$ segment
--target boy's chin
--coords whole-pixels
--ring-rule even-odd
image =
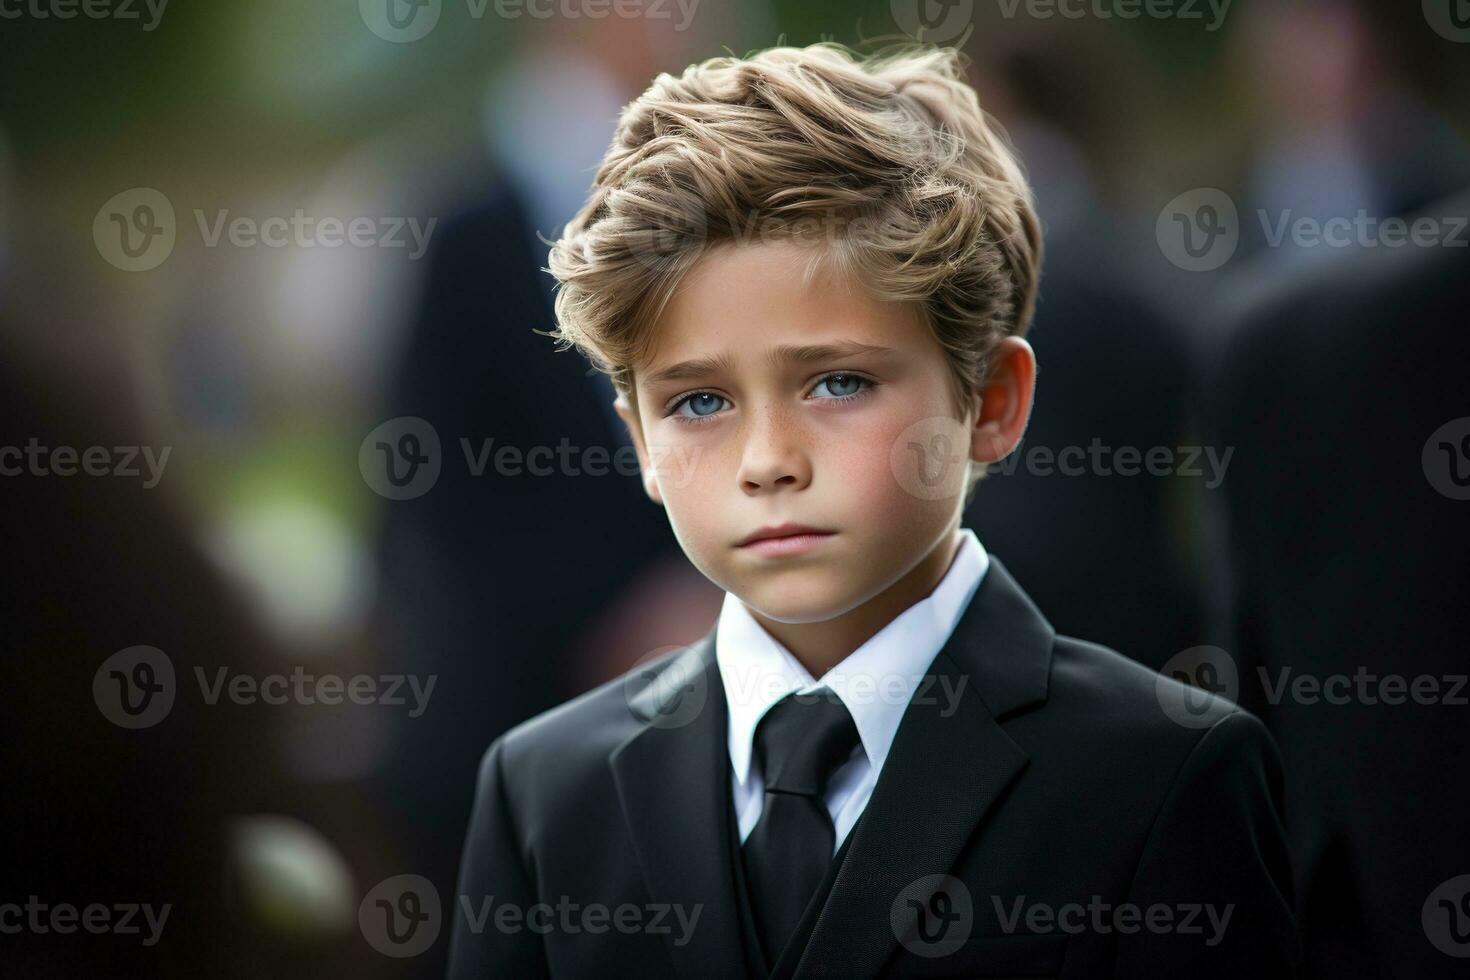
[[[822,622],[837,618],[859,604],[856,588],[835,587],[828,589],[814,589],[794,595],[791,589],[783,589],[779,583],[769,583],[737,593],[737,597],[752,611],[772,621],[790,624],[805,624]]]

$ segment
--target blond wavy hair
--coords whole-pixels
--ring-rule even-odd
[[[677,78],[664,73],[624,111],[586,202],[551,248],[548,269],[557,280],[555,337],[561,346],[580,349],[635,407],[632,369],[651,351],[653,325],[681,279],[709,248],[722,244],[783,236],[826,245],[817,252],[882,299],[917,304],[950,360],[958,407],[989,375],[988,356],[1002,336],[1024,334],[1034,311],[1042,249],[1040,227],[1021,167],[1002,130],[981,108],[956,50],[907,48],[865,56],[833,42],[799,48],[777,47],[744,58],[720,57],[690,66]]]

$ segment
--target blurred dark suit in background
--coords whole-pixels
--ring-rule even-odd
[[[1214,438],[1237,449],[1226,484],[1233,606],[1243,703],[1266,720],[1281,747],[1288,774],[1287,812],[1297,858],[1304,939],[1313,974],[1322,977],[1463,977],[1466,966],[1429,945],[1420,913],[1437,884],[1470,871],[1470,790],[1464,777],[1470,750],[1470,709],[1461,704],[1367,703],[1352,688],[1346,704],[1308,703],[1278,689],[1301,675],[1437,676],[1441,696],[1451,691],[1444,677],[1467,674],[1466,639],[1470,634],[1470,504],[1437,491],[1420,456],[1435,429],[1470,414],[1470,335],[1464,319],[1470,304],[1470,249],[1378,246],[1284,277],[1250,306],[1225,351],[1211,421]],[[1431,209],[1432,214],[1470,215],[1470,195]],[[1430,913],[1457,916],[1460,933],[1470,928],[1463,911]],[[1434,451],[1435,466],[1451,465]]]
[[[980,483],[965,519],[989,549],[1001,556],[1063,634],[1092,637],[1155,669],[1180,649],[1200,643],[1201,605],[1187,569],[1184,518],[1199,479],[1153,476],[1141,469],[1131,477],[1086,465],[1082,475],[1065,475],[1056,468],[1028,472],[1027,454],[1038,447],[1050,448],[1052,460],[1065,447],[1088,447],[1096,440],[1109,449],[1176,447],[1187,441],[1185,427],[1192,372],[1189,350],[1181,331],[1125,288],[1122,277],[1088,273],[1086,241],[1049,243],[1035,323],[1029,336],[1038,358],[1037,398],[1019,457],[1006,460]]]
[[[190,694],[195,670],[257,671],[270,652],[248,615],[195,545],[169,489],[181,461],[173,459],[156,488],[144,489],[138,477],[61,472],[6,474],[0,540],[5,557],[0,606],[6,671],[0,761],[5,783],[0,790],[0,902],[25,905],[32,896],[46,906],[171,905],[152,946],[142,943],[153,931],[140,913],[131,919],[136,933],[93,934],[74,919],[72,933],[61,934],[42,911],[39,931],[8,916],[0,954],[0,974],[26,978],[303,976],[344,953],[303,944],[288,952],[250,931],[226,895],[230,816],[282,805],[281,780],[274,775],[271,732],[223,699],[211,707]],[[121,357],[96,356],[89,370],[37,355],[10,342],[23,331],[7,322],[0,333],[0,447],[86,447],[158,446],[119,381]],[[112,654],[140,644],[159,648],[173,664],[175,699],[167,715],[149,727],[131,731],[110,722],[94,699],[93,677]],[[75,324],[57,324],[40,335],[52,343]],[[10,456],[6,468],[28,467]],[[89,356],[106,345],[87,344]]]
[[[639,628],[668,622],[641,616],[618,638],[602,633],[603,649],[586,649],[591,624],[676,547],[663,512],[644,496],[630,447],[621,473],[614,462],[628,441],[612,409],[613,388],[575,352],[558,352],[546,332],[554,327],[550,276],[542,271],[546,257],[515,193],[503,183],[478,205],[446,222],[431,251],[428,277],[384,418],[407,415],[423,417],[437,429],[443,452],[443,470],[435,487],[418,499],[388,502],[380,555],[387,626],[385,661],[404,673],[439,675],[431,711],[401,722],[383,802],[400,828],[408,868],[431,879],[446,897],[451,895],[480,759],[489,743],[505,730],[586,688],[669,638],[631,639]],[[492,453],[502,447],[556,449],[565,442],[579,453],[545,476],[497,474]],[[588,447],[603,447],[605,475],[578,474]],[[477,457],[493,437],[487,470],[475,477],[466,461],[462,437]],[[442,947],[414,962],[415,970],[442,972]],[[662,595],[664,602],[678,602],[677,590]],[[697,635],[709,625],[696,613]]]

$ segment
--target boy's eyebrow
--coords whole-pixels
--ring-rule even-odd
[[[887,354],[893,352],[891,348],[860,343],[853,341],[844,341],[839,343],[819,345],[781,345],[773,349],[769,360],[772,365],[778,365],[783,359],[802,363],[810,363],[866,354]]]
[[[891,348],[848,341],[831,344],[811,345],[779,345],[771,350],[768,362],[774,366],[784,361],[811,363],[865,354],[888,354],[893,352]],[[729,369],[732,365],[727,354],[683,361],[648,375],[646,384],[652,385],[667,381],[686,379],[703,376]]]

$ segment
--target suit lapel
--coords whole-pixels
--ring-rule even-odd
[[[706,977],[733,980],[746,977],[737,901],[727,842],[731,834],[725,695],[713,656],[713,633],[669,661],[668,666],[629,701],[632,709],[645,726],[609,756],[628,831],[652,901],[682,905],[689,916],[698,907],[700,916],[686,945],[675,945],[673,933],[667,934],[669,949],[681,974],[690,980]]]
[[[898,945],[900,934],[912,934],[917,913],[907,902],[890,918],[898,894],[920,879],[948,873],[977,826],[1027,764],[1027,755],[1006,733],[1000,723],[1007,715],[1045,700],[1054,631],[994,556],[986,576],[906,711],[870,802],[852,833],[851,847],[795,972],[796,978],[839,977],[860,980],[877,976]]]

